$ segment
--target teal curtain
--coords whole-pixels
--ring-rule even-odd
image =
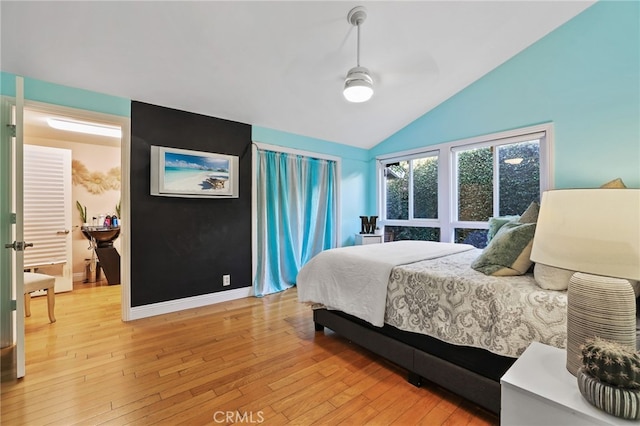
[[[336,247],[337,243],[336,222],[336,162],[297,155],[258,149],[257,170],[257,265],[254,283],[254,294],[259,297],[284,290],[295,285],[298,272],[302,266],[314,256],[323,250]]]

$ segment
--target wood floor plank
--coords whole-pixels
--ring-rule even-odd
[[[341,380],[349,373],[345,370],[339,370],[332,375],[308,386],[296,393],[288,396],[276,402],[270,404],[273,409],[278,412],[282,412],[286,417],[290,419],[297,416],[306,410],[312,408],[318,404],[329,395],[343,391],[347,386]]]
[[[314,332],[311,308],[298,302],[295,288],[278,294],[259,298],[247,298],[124,323],[120,319],[120,286],[90,286],[56,295],[56,323],[49,324],[46,312],[46,298],[33,297],[32,316],[25,319],[27,376],[20,380],[13,379],[9,371],[15,364],[15,355],[11,349],[2,349],[2,374],[0,416],[1,424],[22,425],[125,425],[154,425],[158,424],[215,425],[214,414],[230,415],[229,424],[240,424],[250,416],[263,416],[264,424],[345,424],[464,424],[484,426],[498,424],[498,417],[435,386],[414,387],[407,383],[405,371],[328,330]]]
[[[302,408],[299,415],[291,417],[287,416],[292,424],[308,425],[312,424],[317,421],[323,419],[336,408],[328,401],[324,401],[314,406],[310,409],[306,410]]]
[[[372,401],[362,395],[359,395],[340,406],[335,408],[332,412],[327,414],[323,418],[318,420],[313,423],[315,425],[330,425],[341,424],[348,418],[355,415],[368,406]]]
[[[311,359],[301,359],[297,357],[275,361],[261,370],[243,376],[235,380],[226,381],[222,385],[215,388],[214,391],[219,395],[227,392],[232,389],[239,388],[247,385],[251,386],[259,384],[266,384],[273,379],[273,375],[285,375],[292,374],[297,370],[315,364]]]
[[[348,376],[342,381],[349,386],[345,390],[329,399],[329,400],[335,407],[339,407],[350,402],[352,400],[360,395],[390,373],[383,368],[379,363],[371,362],[361,371]]]
[[[105,423],[121,417],[130,412],[136,411],[150,405],[154,404],[161,400],[160,396],[157,393],[155,394],[140,398],[128,404],[120,406],[116,408],[112,408],[108,411],[104,413],[92,413],[93,415],[85,419],[86,424],[96,425]]]
[[[380,415],[380,411],[370,405],[367,405],[347,418],[340,423],[349,426],[356,426],[365,425],[380,426],[380,423],[376,421],[377,417]]]
[[[448,411],[440,407],[436,406],[425,415],[421,420],[419,424],[425,426],[438,425],[442,425],[446,424],[447,419],[451,416],[451,412]]]
[[[396,397],[391,403],[376,419],[376,421],[380,421],[381,424],[392,424],[401,416],[405,413],[418,408],[415,407],[424,396],[423,390],[413,387],[406,387],[399,392]],[[378,407],[379,399],[373,402],[373,404],[377,409],[382,410]]]
[[[267,406],[271,407],[275,403],[303,391],[316,383],[321,381],[325,378],[317,372],[304,378],[294,383],[290,386],[273,391],[268,387],[261,387],[245,386],[240,389],[244,396],[233,403],[238,405],[238,409],[242,411],[257,411],[262,410]]]
[[[127,412],[119,417],[110,420],[103,423],[105,425],[115,425],[113,426],[128,424],[155,424],[145,419],[157,412],[161,412],[167,408],[176,407],[181,403],[192,399],[192,395],[188,392],[184,392],[165,399],[160,399],[149,404],[137,408]]]
[[[429,412],[435,408],[439,401],[439,397],[432,393],[429,394],[420,398],[414,405],[407,409],[391,423],[394,425],[400,426],[407,425],[419,425],[423,418],[427,416]]]

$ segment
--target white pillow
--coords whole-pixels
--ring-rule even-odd
[[[534,278],[536,282],[541,288],[549,290],[567,290],[570,279],[575,271],[572,271],[560,268],[554,267],[539,263],[535,263],[534,270]]]

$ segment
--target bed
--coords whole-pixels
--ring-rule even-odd
[[[468,245],[414,241],[399,241],[390,243],[338,248],[320,253],[303,267],[297,279],[299,301],[312,304],[314,321],[317,332],[327,328],[408,370],[408,381],[418,386],[427,379],[495,413],[500,411],[500,378],[533,340],[561,348],[566,347],[566,291],[544,290],[536,284],[532,274],[508,277],[488,276],[469,267],[483,251]]]

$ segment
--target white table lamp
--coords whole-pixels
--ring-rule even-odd
[[[543,194],[531,256],[531,261],[576,272],[570,280],[568,290],[567,329],[567,368],[574,376],[581,365],[581,345],[589,338],[596,336],[636,348],[636,297],[630,280],[640,280],[640,189],[569,189],[548,191]]]

